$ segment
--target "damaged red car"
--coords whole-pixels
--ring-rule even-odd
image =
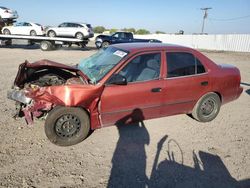
[[[37,61],[33,63],[25,62],[20,65],[12,90],[8,92],[8,98],[16,101],[17,116],[25,118],[27,123],[32,123],[35,118],[45,117],[45,131],[46,135],[52,143],[63,146],[73,145],[83,141],[91,130],[111,125],[127,124],[138,121],[178,114],[188,114],[200,122],[207,122],[213,120],[219,112],[221,105],[234,100],[238,98],[242,92],[240,72],[237,68],[230,65],[218,65],[196,50],[189,48],[175,45],[147,43],[136,43],[132,44],[117,44],[101,50],[95,54],[81,61],[78,65],[70,66],[46,60]]]

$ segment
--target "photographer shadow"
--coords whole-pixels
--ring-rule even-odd
[[[128,115],[116,122],[116,124],[119,134],[119,139],[115,150],[113,155],[112,162],[112,168],[107,188],[108,187],[115,187],[113,188],[122,187],[146,187],[147,182],[148,180],[146,174],[146,156],[145,145],[149,145],[150,139],[149,134],[143,122],[144,118],[142,111],[139,109],[135,109],[132,113]]]

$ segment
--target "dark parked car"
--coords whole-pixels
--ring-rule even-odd
[[[7,94],[10,99],[17,101],[17,116],[24,116],[28,123],[32,123],[34,118],[46,116],[45,127],[45,132],[50,141],[58,145],[66,146],[79,143],[86,138],[90,130],[116,124],[126,124],[138,121],[177,114],[191,114],[197,121],[206,122],[213,120],[219,112],[221,105],[237,99],[244,89],[240,85],[241,79],[239,69],[230,65],[218,65],[199,52],[190,48],[172,45],[150,43],[135,43],[133,44],[118,44],[102,49],[76,66],[70,66],[46,60],[39,61],[32,63],[25,62],[20,65],[14,84],[14,89]]]
[[[161,41],[154,39],[136,39],[134,38],[132,33],[130,32],[117,32],[111,35],[99,35],[96,37],[95,44],[97,48],[107,47],[108,46],[112,44],[125,43],[135,43],[142,42],[161,43]]]

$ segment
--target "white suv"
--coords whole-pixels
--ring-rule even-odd
[[[80,23],[65,22],[56,27],[51,27],[47,28],[46,33],[47,36],[52,37],[56,37],[60,36],[67,37],[74,37],[81,40],[90,38],[94,36],[94,33],[92,28],[90,24]]]

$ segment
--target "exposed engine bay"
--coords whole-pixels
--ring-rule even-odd
[[[25,116],[26,122],[30,125],[33,121],[33,117],[43,117],[47,112],[53,108],[54,102],[52,99],[47,99],[41,100],[41,96],[47,93],[46,89],[48,89],[51,87],[71,85],[84,85],[88,84],[88,81],[77,68],[64,65],[47,60],[43,60],[38,62],[32,63],[25,62],[19,66],[19,70],[15,80],[14,85],[12,90],[8,92],[8,98],[16,101],[16,113],[14,117],[21,117]]]

